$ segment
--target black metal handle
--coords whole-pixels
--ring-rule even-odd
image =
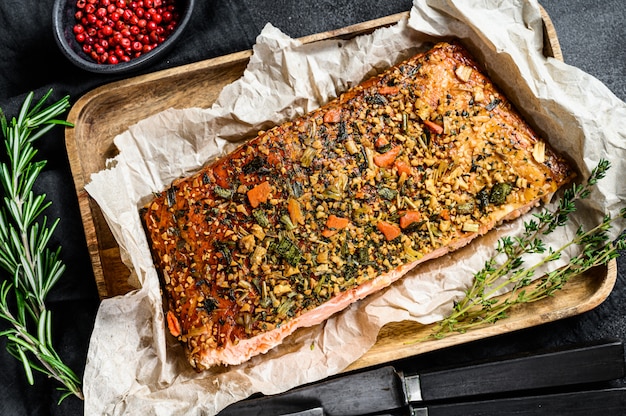
[[[626,408],[626,388],[616,388],[608,389],[587,391],[502,399],[428,406],[414,409],[412,415],[417,416],[566,416],[623,415]]]
[[[620,341],[546,353],[529,355],[507,360],[491,362],[429,373],[421,374],[420,379],[422,399],[428,401],[479,395],[519,391],[596,382],[621,378],[625,375],[624,348]]]

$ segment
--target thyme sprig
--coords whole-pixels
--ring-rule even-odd
[[[524,223],[524,230],[519,237],[506,236],[499,240],[494,255],[486,261],[484,267],[475,274],[472,286],[466,293],[465,297],[454,304],[453,311],[436,325],[431,336],[439,339],[451,333],[458,332],[462,333],[472,328],[495,322],[506,317],[510,309],[516,305],[533,302],[549,297],[562,288],[571,277],[581,274],[592,268],[602,265],[619,256],[619,251],[626,249],[626,234],[623,234],[613,242],[609,242],[609,232],[614,221],[619,218],[626,218],[626,208],[621,210],[618,218],[613,218],[609,215],[604,216],[600,224],[588,230],[580,226],[571,240],[557,249],[547,246],[542,238],[567,224],[571,213],[576,212],[576,201],[590,197],[592,187],[605,176],[611,164],[606,160],[601,160],[591,173],[586,182],[573,185],[565,191],[553,212],[546,208]],[[575,245],[580,248],[579,253],[570,258],[566,265],[535,279],[535,274],[548,263],[562,258],[563,253]],[[541,257],[534,265],[526,266],[524,256],[537,253]],[[506,288],[510,289],[504,296],[495,296]]]
[[[0,123],[8,158],[8,163],[0,163],[0,182],[4,195],[0,209],[0,265],[9,275],[4,276],[0,285],[0,317],[10,324],[8,329],[1,331],[0,335],[6,338],[8,352],[21,362],[30,385],[34,384],[33,371],[38,371],[58,381],[61,385],[59,403],[71,395],[83,398],[78,377],[61,359],[54,349],[52,339],[52,313],[46,306],[45,299],[64,272],[65,266],[60,258],[60,246],[53,251],[48,246],[59,221],[55,220],[49,225],[44,212],[51,204],[44,194],[34,194],[33,185],[46,164],[45,160],[36,161],[37,150],[33,147],[33,143],[57,125],[71,126],[66,121],[57,119],[69,106],[69,97],[65,97],[53,104],[46,107],[46,102],[51,94],[51,90],[33,105],[33,92],[27,96],[17,117],[9,122],[0,110]]]

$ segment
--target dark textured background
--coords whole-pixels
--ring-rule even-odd
[[[266,21],[295,37],[325,31],[407,10],[411,7],[411,0],[328,0],[307,2],[290,0],[198,0],[196,13],[186,34],[175,50],[160,62],[142,73],[176,66],[250,48]],[[37,147],[48,164],[37,185],[37,191],[46,193],[53,203],[47,216],[62,219],[53,241],[62,245],[67,272],[50,297],[50,307],[54,312],[54,333],[58,352],[77,372],[82,373],[98,300],[86,247],[61,128],[38,141]],[[117,79],[112,76],[100,76],[81,71],[65,60],[54,43],[51,27],[52,0],[0,0],[0,108],[9,116],[15,115],[27,92],[34,91],[38,97],[50,88],[54,89],[54,99],[69,93],[73,102],[89,90]],[[566,62],[594,75],[602,81],[622,100],[626,100],[626,11],[623,0],[543,0],[542,4],[554,22]],[[614,291],[602,305],[582,315],[527,330],[424,355],[400,363],[408,368],[428,369],[487,357],[548,348],[607,338],[626,340],[626,291],[623,271],[626,266],[623,256],[619,262],[620,275]],[[57,406],[56,384],[38,376],[34,388],[27,385],[20,364],[6,354],[3,339],[0,343],[0,415],[82,415],[82,403],[73,397]],[[624,385],[623,379],[609,385]]]

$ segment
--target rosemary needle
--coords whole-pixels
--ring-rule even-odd
[[[472,286],[466,293],[465,297],[454,304],[452,312],[435,326],[433,332],[428,338],[441,338],[456,332],[462,333],[470,329],[492,323],[507,317],[507,312],[515,305],[533,302],[552,296],[572,277],[581,274],[590,269],[602,265],[619,256],[619,252],[626,248],[626,234],[622,233],[614,242],[609,242],[609,231],[617,218],[626,218],[626,208],[622,209],[618,217],[605,216],[599,224],[588,230],[579,227],[572,240],[557,249],[546,246],[541,237],[551,233],[568,222],[570,216],[576,209],[576,201],[589,197],[593,186],[605,176],[611,164],[606,160],[601,160],[593,170],[585,183],[575,184],[565,191],[554,211],[545,209],[524,224],[524,231],[520,237],[504,237],[499,240],[494,255],[485,262],[485,266],[475,274]],[[577,246],[581,249],[566,265],[534,280],[535,271],[546,264],[558,259],[570,246]],[[541,254],[541,259],[531,266],[525,266],[524,254]],[[511,287],[510,291],[499,297],[493,297],[506,287]]]
[[[17,117],[8,121],[0,110],[0,123],[8,158],[8,163],[0,163],[0,185],[4,194],[0,208],[0,267],[8,273],[2,276],[0,287],[0,317],[10,324],[9,328],[0,333],[6,339],[8,352],[21,362],[30,385],[34,384],[33,372],[38,371],[59,382],[61,395],[59,402],[72,395],[83,398],[78,377],[61,359],[54,349],[51,325],[52,315],[45,305],[46,296],[65,271],[65,266],[60,259],[60,247],[54,250],[49,249],[50,239],[58,223],[58,219],[49,224],[44,212],[51,204],[44,194],[35,194],[32,187],[45,165],[46,161],[34,161],[37,152],[32,143],[57,125],[71,126],[71,124],[56,118],[69,108],[69,97],[65,97],[52,105],[46,106],[46,102],[51,94],[51,90],[33,105],[33,92],[27,96]]]

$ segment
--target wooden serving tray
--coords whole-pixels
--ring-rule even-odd
[[[71,109],[68,119],[75,127],[66,129],[66,146],[73,176],[89,252],[100,297],[105,298],[124,294],[136,288],[130,280],[131,273],[120,258],[120,250],[97,204],[83,188],[92,174],[104,169],[106,161],[117,154],[113,139],[132,125],[167,108],[210,107],[217,98],[223,87],[239,78],[243,74],[252,52],[249,50],[120,81],[99,87],[80,98]],[[574,278],[555,297],[518,308],[512,312],[510,317],[490,326],[436,341],[411,342],[426,335],[429,328],[415,323],[405,322],[390,324],[384,327],[377,342],[369,352],[349,368],[354,369],[381,363],[452,345],[533,326],[582,313],[600,304],[610,293],[616,280],[616,264],[614,260],[609,266]],[[405,12],[336,30],[309,36],[299,39],[304,43],[336,38],[349,38],[390,25],[409,15]],[[541,9],[543,15],[545,40],[544,54],[562,60],[562,54],[553,25],[545,11]]]

